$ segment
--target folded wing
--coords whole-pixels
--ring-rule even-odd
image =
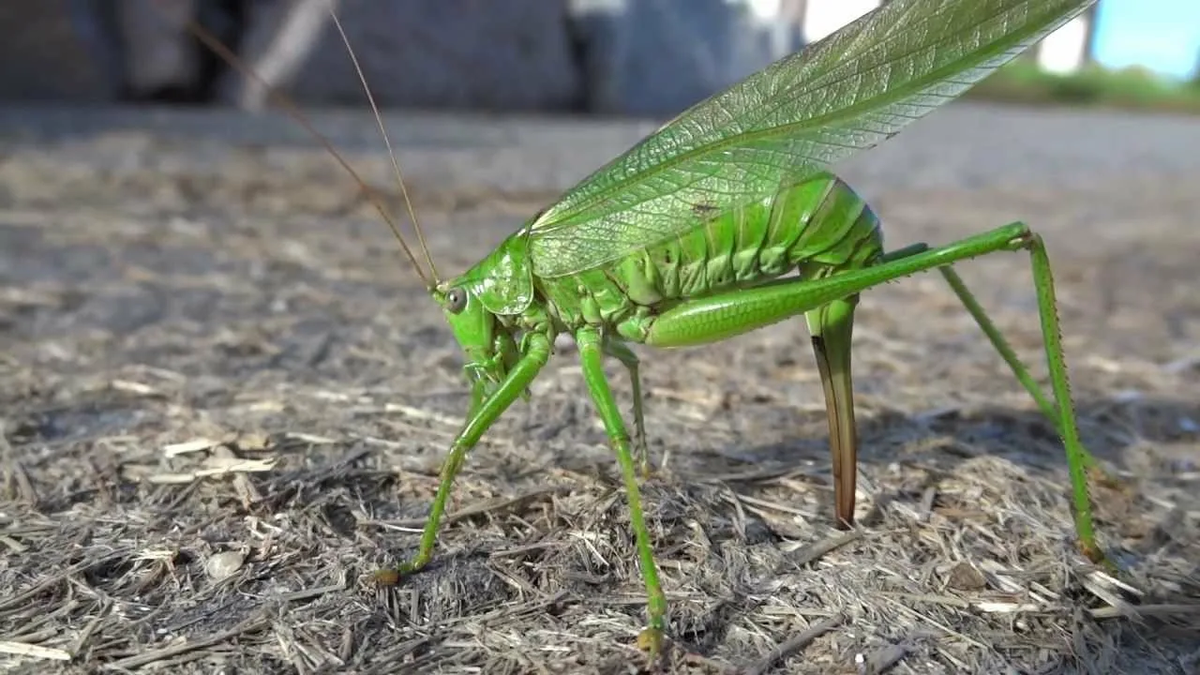
[[[1095,0],[892,0],[800,52],[782,60],[690,109],[571,189],[530,224],[529,241],[535,272],[548,277],[567,275],[615,260],[641,247],[661,243],[702,223],[697,213],[716,214],[768,197],[786,186],[796,184],[856,152],[874,146],[961,93],[1091,5]]]

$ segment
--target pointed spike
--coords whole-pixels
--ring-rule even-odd
[[[836,525],[839,529],[847,529],[854,525],[856,496],[858,439],[855,417],[851,368],[851,346],[854,314],[857,303],[857,295],[831,303],[806,315],[825,398],[834,481]]]

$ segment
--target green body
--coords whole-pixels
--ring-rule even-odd
[[[472,393],[468,418],[450,450],[418,554],[396,572],[414,572],[429,562],[455,474],[486,430],[527,388],[550,357],[555,336],[566,332],[575,338],[587,387],[620,462],[649,601],[645,645],[657,650],[666,622],[666,606],[641,509],[634,448],[648,471],[638,359],[626,343],[663,347],[700,346],[803,314],[823,385],[829,424],[838,524],[853,523],[857,450],[850,351],[854,311],[861,291],[910,274],[937,268],[1062,437],[1071,473],[1074,512],[1081,547],[1094,561],[1104,560],[1093,534],[1086,471],[1095,464],[1079,441],[1062,350],[1049,261],[1040,237],[1018,222],[935,249],[921,244],[886,253],[879,220],[865,202],[827,168],[832,162],[880,142],[959,93],[1091,4],[1092,0],[893,0],[797,55],[791,56],[691,109],[589,177],[503,242],[492,254],[459,277],[430,286],[464,352]],[[1052,391],[1047,397],[949,265],[978,255],[1024,250],[1030,254]],[[634,435],[628,433],[603,369],[604,357],[619,359],[631,373],[634,399]]]
[[[558,326],[569,332],[589,324],[628,341],[665,346],[687,342],[687,336],[667,336],[655,330],[655,317],[687,301],[735,288],[747,288],[803,268],[803,277],[815,278],[837,270],[861,268],[878,260],[883,253],[878,218],[846,184],[832,175],[822,175],[750,204],[712,215],[698,209],[694,226],[676,238],[586,270],[552,278],[537,275],[537,264],[532,265],[535,289],[547,305]]]
[[[693,343],[688,336],[656,330],[656,317],[691,300],[738,288],[745,289],[801,269],[802,278],[817,279],[837,271],[857,269],[877,262],[884,254],[878,218],[849,186],[831,174],[821,175],[751,204],[716,214],[696,213],[694,226],[671,240],[594,267],[552,277],[542,276],[529,252],[528,237],[523,229],[499,244],[495,252],[450,284],[466,289],[472,297],[486,297],[482,306],[495,317],[501,331],[544,331],[550,338],[591,326],[616,339],[655,346],[680,346]],[[513,279],[512,269],[522,270],[519,279]]]

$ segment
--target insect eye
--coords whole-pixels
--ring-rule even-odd
[[[465,307],[467,303],[467,295],[461,288],[453,288],[446,294],[447,302],[447,307],[449,311],[456,314],[462,311]]]

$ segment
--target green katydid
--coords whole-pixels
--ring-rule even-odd
[[[471,399],[467,419],[451,446],[416,555],[379,578],[391,583],[429,563],[452,484],[468,453],[512,403],[521,397],[550,358],[558,334],[575,337],[587,387],[619,461],[648,600],[648,624],[638,642],[657,650],[667,623],[667,607],[642,511],[634,450],[648,467],[638,359],[627,343],[667,348],[708,344],[803,314],[806,321],[824,390],[833,462],[836,519],[845,528],[854,522],[857,448],[851,370],[851,333],[859,295],[875,285],[936,268],[1059,433],[1067,453],[1079,547],[1093,562],[1107,562],[1094,534],[1086,472],[1098,465],[1080,441],[1061,342],[1051,267],[1041,237],[1020,221],[937,248],[921,244],[886,253],[878,217],[862,199],[828,169],[833,163],[879,143],[967,89],[1090,6],[1095,0],[892,0],[828,36],[694,106],[563,194],[558,201],[526,222],[483,260],[456,278],[440,280],[424,240],[420,241],[428,274],[397,230],[396,235],[464,352]],[[1020,250],[1030,255],[1053,398],[1046,396],[950,265],[994,252]],[[607,356],[622,363],[632,378],[634,434],[628,432],[601,364]]]

